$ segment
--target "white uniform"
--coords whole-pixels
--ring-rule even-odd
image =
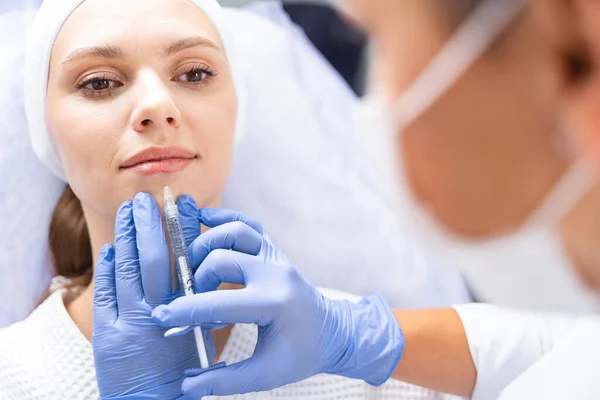
[[[506,388],[500,399],[530,399],[534,398],[553,399],[600,399],[600,374],[597,367],[598,360],[600,356],[600,328],[596,321],[595,326],[581,324],[559,343],[553,349]]]
[[[600,319],[596,317],[582,317],[554,314],[548,314],[506,309],[491,305],[481,304],[455,306],[461,318],[466,332],[472,357],[478,374],[473,396],[473,400],[505,399],[600,399],[600,376],[593,362],[600,351]]]

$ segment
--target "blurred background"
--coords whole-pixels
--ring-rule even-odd
[[[344,21],[333,9],[331,5],[334,0],[282,0],[283,8],[294,22],[304,30],[307,36],[315,46],[341,75],[358,95],[363,95],[364,89],[365,73],[364,69],[365,61],[365,39],[363,35]],[[233,7],[245,6],[257,0],[218,0],[222,5]],[[279,1],[277,0],[261,0],[265,1]]]

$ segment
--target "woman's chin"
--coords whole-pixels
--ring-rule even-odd
[[[207,179],[207,172],[200,168],[194,168],[193,165],[183,171],[175,173],[160,173],[149,175],[140,175],[131,173],[127,171],[123,171],[117,176],[111,177],[114,184],[112,188],[106,188],[117,195],[119,202],[133,200],[138,193],[147,193],[151,195],[162,210],[164,204],[164,190],[167,185],[176,200],[183,195],[188,195],[192,197],[199,207],[219,207],[222,187],[226,184],[226,176],[220,177],[213,176]]]

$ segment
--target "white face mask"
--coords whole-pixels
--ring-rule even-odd
[[[405,174],[398,135],[446,92],[449,87],[474,63],[523,8],[522,0],[487,0],[479,6],[403,95],[390,105],[383,97],[373,96],[362,102],[357,121],[354,142],[359,146],[356,151],[360,158],[355,159],[360,177],[389,208],[397,211],[398,221],[409,226],[429,251],[435,252],[436,257],[460,268],[476,297],[486,301],[509,306],[562,311],[598,311],[600,303],[579,281],[554,229],[559,221],[591,187],[596,181],[595,167],[587,159],[578,162],[518,231],[510,235],[484,240],[468,240],[448,232],[414,197]]]

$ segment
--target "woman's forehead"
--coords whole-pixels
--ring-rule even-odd
[[[54,55],[62,58],[78,49],[102,46],[115,46],[129,48],[167,46],[181,40],[190,38],[203,39],[224,53],[223,45],[219,33],[206,14],[189,0],[86,0],[71,14],[62,27],[55,43]]]

